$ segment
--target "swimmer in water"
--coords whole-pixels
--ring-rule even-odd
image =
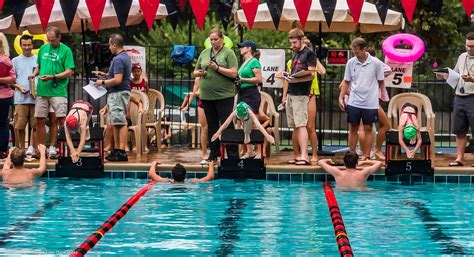
[[[186,170],[182,164],[176,164],[173,168],[171,172],[171,179],[160,177],[156,172],[156,167],[160,164],[158,161],[154,161],[151,165],[148,175],[152,180],[160,183],[164,183],[181,184],[185,183],[186,174]],[[208,162],[208,174],[204,177],[200,179],[194,179],[189,182],[194,183],[205,182],[210,181],[214,179],[214,166],[213,162]]]
[[[0,171],[0,175],[3,180],[3,184],[8,187],[21,187],[32,186],[35,179],[42,176],[46,169],[46,146],[41,144],[37,146],[40,152],[40,160],[38,168],[29,169],[24,167],[25,155],[25,151],[19,148],[15,147],[10,148],[9,154],[3,165],[3,169]]]

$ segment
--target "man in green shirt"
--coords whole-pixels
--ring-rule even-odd
[[[64,123],[64,120],[67,113],[67,86],[69,82],[69,78],[73,75],[73,70],[75,67],[72,52],[70,48],[60,42],[61,38],[60,30],[57,27],[51,26],[46,29],[48,44],[43,45],[38,52],[37,64],[38,64],[30,78],[33,78],[39,75],[39,79],[36,92],[37,94],[35,110],[37,138],[38,144],[45,144],[46,138],[45,120],[49,113],[50,107],[52,108],[61,127]],[[50,147],[48,151],[50,155],[56,155],[57,150],[54,146],[55,142],[50,142]]]

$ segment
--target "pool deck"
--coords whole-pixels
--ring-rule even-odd
[[[160,171],[169,171],[177,163],[181,163],[190,171],[198,172],[207,171],[207,167],[203,167],[199,163],[201,160],[201,154],[200,150],[194,148],[190,148],[172,147],[174,148],[163,149],[159,154],[155,149],[139,158],[133,153],[129,153],[129,162],[105,162],[105,170],[142,171],[148,170],[152,161],[158,160],[161,164],[158,169]],[[282,173],[325,173],[317,164],[303,166],[291,165],[286,163],[292,158],[292,151],[281,151],[279,156],[275,155],[266,159],[267,172]],[[447,165],[455,159],[455,154],[451,153],[444,153],[442,154],[437,154],[434,162],[435,166],[435,174],[441,174],[474,175],[474,167],[470,166],[474,163],[474,154],[469,153],[465,154],[465,167],[450,167]],[[320,156],[320,158],[331,158],[338,163],[342,163],[343,154],[339,153],[334,156]],[[48,170],[55,170],[56,160],[52,160],[48,159]],[[38,163],[37,161],[26,163],[26,167],[37,167]],[[383,169],[376,174],[384,174]],[[3,160],[0,164],[3,168]]]

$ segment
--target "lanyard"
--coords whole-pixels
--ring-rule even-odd
[[[210,60],[213,61],[214,61],[214,60],[216,57],[221,51],[224,47],[223,45],[217,52],[214,56],[213,54],[213,50],[211,47],[210,52]]]

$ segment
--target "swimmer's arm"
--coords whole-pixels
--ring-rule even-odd
[[[413,157],[415,154],[421,146],[422,142],[422,139],[421,134],[418,128],[417,135],[417,142],[415,147],[413,151]]]
[[[410,150],[405,143],[403,139],[403,132],[404,126],[400,125],[398,128],[398,140],[401,147],[405,150],[407,154],[411,151]]]
[[[236,112],[234,110],[231,114],[221,126],[217,132],[212,136],[211,141],[215,141],[218,137],[219,138],[222,133],[222,131],[226,129],[230,124],[236,116]]]
[[[191,183],[195,183],[204,182],[210,181],[214,179],[214,171],[215,169],[214,164],[213,162],[209,162],[208,165],[209,169],[208,170],[208,174],[204,177],[200,179],[195,179],[191,181]]]
[[[152,162],[152,163],[148,173],[149,177],[150,178],[154,181],[164,183],[170,182],[168,181],[170,180],[163,178],[156,173],[156,167],[159,163],[156,161]]]
[[[4,176],[3,175],[3,172],[12,168],[11,167],[10,153],[9,153],[3,164],[3,167],[1,171],[0,169],[0,177]],[[13,147],[12,148],[13,150]]]
[[[76,151],[79,156],[84,147],[86,141],[87,127],[85,126],[81,126],[80,131],[80,142]]]
[[[43,175],[43,174],[46,170],[47,166],[46,159],[46,148],[43,146],[40,150],[40,163],[38,168],[34,169],[32,169],[32,172],[35,177],[39,177]]]
[[[265,137],[270,143],[274,143],[275,142],[273,136],[269,135],[265,129],[260,123],[256,115],[251,111],[249,111],[249,114],[254,124],[257,128]]]
[[[64,127],[66,139],[67,144],[71,152],[71,155],[76,152],[76,149],[75,149],[71,139],[71,136],[68,129],[67,128],[66,124],[64,124]],[[81,136],[82,138],[82,134],[81,132]]]
[[[367,160],[363,162],[363,164],[367,164],[371,165],[368,167],[364,167],[361,171],[364,175],[368,177],[370,175],[374,173],[380,169],[382,167],[383,163],[379,161],[371,160]]]
[[[341,174],[341,170],[338,168],[331,165],[331,163],[333,163],[331,159],[323,159],[318,161],[318,165],[320,165],[323,170],[329,173],[335,177],[340,176]]]

